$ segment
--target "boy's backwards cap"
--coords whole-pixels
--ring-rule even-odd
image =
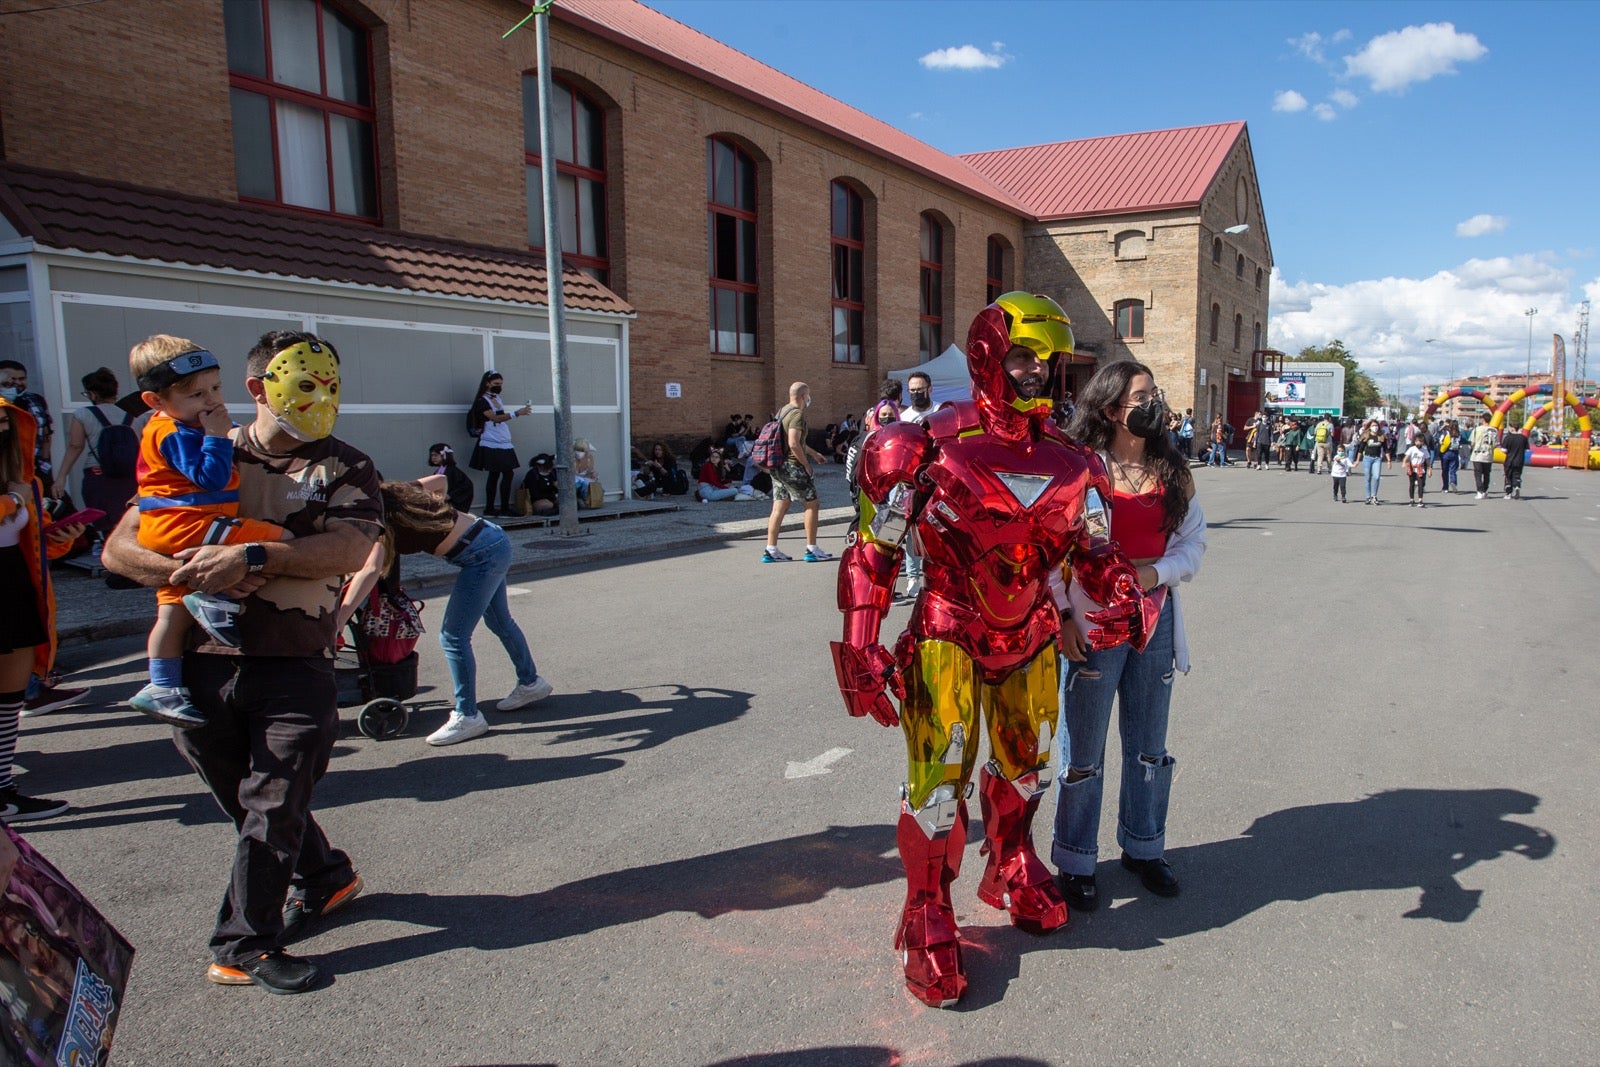
[[[219,363],[211,352],[202,349],[180,355],[155,366],[139,376],[138,384],[142,390],[159,393],[184,378],[206,369],[219,368]]]

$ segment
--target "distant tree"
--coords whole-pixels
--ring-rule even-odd
[[[1376,383],[1369,375],[1359,369],[1359,362],[1355,355],[1346,348],[1341,340],[1335,339],[1324,346],[1309,346],[1302,349],[1298,356],[1285,358],[1288,363],[1326,362],[1337,363],[1345,368],[1343,409],[1345,416],[1362,417],[1368,408],[1384,406],[1384,402]]]

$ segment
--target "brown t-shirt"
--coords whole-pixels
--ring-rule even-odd
[[[805,408],[799,405],[789,404],[780,414],[780,424],[784,432],[785,458],[786,462],[804,466],[803,457],[794,454],[794,450],[790,448],[790,431],[798,427],[803,446],[806,440],[808,429],[805,417]]]
[[[302,444],[286,454],[266,454],[244,427],[232,430],[235,464],[239,473],[239,515],[281,524],[298,539],[327,531],[334,522],[354,522],[371,541],[381,532],[383,515],[378,473],[367,455],[335,438]],[[201,652],[266,657],[332,658],[343,575],[315,579],[275,576],[245,600],[238,621],[241,648],[232,649],[205,640],[198,646]],[[204,632],[196,627],[195,632],[204,640]]]

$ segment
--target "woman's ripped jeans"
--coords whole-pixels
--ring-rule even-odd
[[[1061,755],[1052,860],[1067,875],[1090,875],[1095,873],[1104,780],[1104,754],[1114,697],[1118,704],[1122,757],[1117,842],[1133,859],[1160,859],[1164,853],[1166,820],[1175,760],[1165,749],[1174,666],[1173,603],[1169,597],[1149,646],[1140,654],[1126,644],[1102,651],[1089,651],[1083,664],[1064,662],[1061,686]]]

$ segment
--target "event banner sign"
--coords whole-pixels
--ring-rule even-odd
[[[1334,363],[1310,363],[1306,364],[1288,364],[1280,376],[1263,378],[1263,400],[1266,405],[1288,415],[1300,416],[1341,415],[1344,391],[1344,366]]]

